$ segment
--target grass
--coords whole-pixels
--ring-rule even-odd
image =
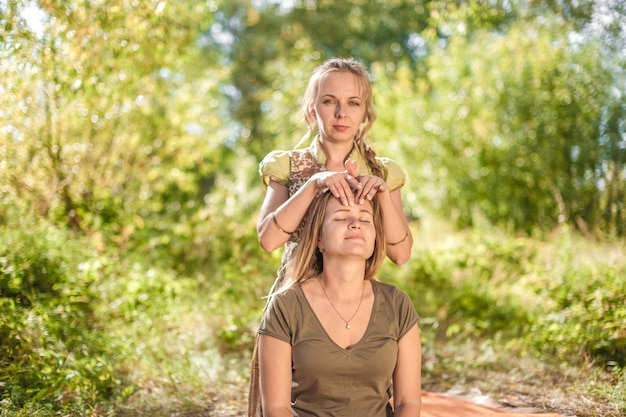
[[[435,392],[450,392],[457,395],[466,396],[470,399],[487,396],[497,405],[518,408],[529,408],[538,413],[545,412],[556,412],[566,416],[589,417],[593,416],[622,417],[626,414],[626,404],[622,393],[625,381],[623,373],[616,369],[608,369],[594,366],[580,367],[529,356],[522,357],[515,348],[508,350],[500,343],[481,342],[474,340],[430,344],[427,340],[424,347],[424,357],[423,388]],[[425,339],[430,339],[427,331]]]

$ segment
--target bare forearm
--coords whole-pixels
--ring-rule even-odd
[[[400,204],[394,201],[390,193],[379,195],[379,199],[384,215],[384,227],[386,235],[387,245],[387,255],[395,264],[402,264],[408,261],[410,257],[413,243],[413,238],[405,215]]]
[[[295,232],[302,220],[317,192],[317,187],[314,182],[308,181],[290,198],[286,199],[277,207],[269,205],[263,207],[260,213],[257,228],[259,243],[266,251],[271,252],[285,244],[290,239],[291,233]]]

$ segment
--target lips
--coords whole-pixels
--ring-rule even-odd
[[[349,128],[349,126],[339,125],[334,125],[333,127],[334,129],[342,132],[348,130]]]

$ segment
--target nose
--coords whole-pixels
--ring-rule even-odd
[[[341,119],[346,117],[345,113],[344,108],[341,104],[337,104],[335,114],[336,117]]]
[[[360,229],[361,225],[358,219],[359,218],[353,217],[351,218],[350,219],[348,225],[349,229]]]

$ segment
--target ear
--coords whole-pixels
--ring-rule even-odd
[[[325,251],[324,250],[323,244],[322,244],[321,240],[318,240],[317,245],[318,250],[321,252]]]

